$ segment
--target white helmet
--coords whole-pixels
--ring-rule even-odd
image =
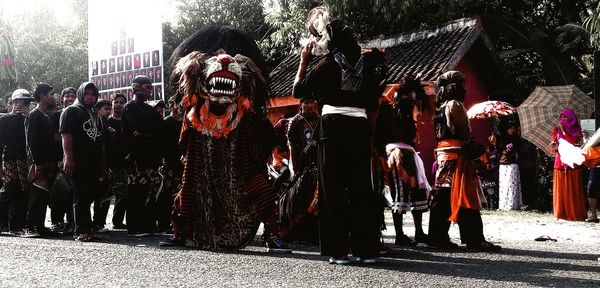
[[[24,100],[33,100],[33,98],[29,92],[25,89],[17,89],[12,93],[11,98],[13,100],[17,100],[19,99]]]

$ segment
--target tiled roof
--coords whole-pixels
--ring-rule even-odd
[[[388,72],[387,83],[397,83],[403,76],[409,73],[421,76],[422,80],[427,81],[435,79],[444,72],[453,69],[466,54],[469,49],[481,34],[482,29],[480,18],[464,18],[433,28],[424,29],[389,37],[382,37],[365,42],[360,46],[384,48],[387,56]],[[283,60],[271,73],[271,96],[278,97],[291,95],[293,82],[299,63],[299,54],[292,54]],[[312,57],[308,69],[312,69],[323,57]]]

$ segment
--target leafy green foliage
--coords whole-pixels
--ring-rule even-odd
[[[600,1],[594,9],[589,9],[589,15],[585,18],[583,22],[583,26],[590,34],[590,43],[595,49],[600,49]]]
[[[16,83],[16,72],[14,62],[15,52],[11,27],[3,21],[2,17],[0,15],[0,96],[2,96],[13,90]],[[4,98],[0,97],[0,107],[4,107],[5,103]]]
[[[16,49],[15,65],[17,72],[17,83],[18,87],[30,90],[39,82],[46,82],[53,86],[58,91],[63,88],[69,86],[77,87],[88,78],[87,29],[87,0],[71,0],[74,11],[71,24],[61,25],[47,7],[43,5],[31,10],[24,11],[12,19],[14,40]]]

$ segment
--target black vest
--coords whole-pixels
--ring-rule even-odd
[[[445,113],[445,107],[442,103],[442,105],[436,109],[433,119],[434,121],[434,128],[436,140],[440,141],[446,139],[452,139],[456,137],[449,127],[447,121]]]

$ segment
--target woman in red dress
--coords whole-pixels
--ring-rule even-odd
[[[553,129],[552,135],[553,141],[551,145],[556,154],[554,166],[553,197],[553,210],[556,218],[572,221],[583,221],[586,217],[586,211],[584,199],[581,171],[579,167],[571,168],[561,161],[560,155],[556,149],[556,144],[561,138],[572,144],[580,144],[582,137],[582,131],[577,116],[573,110],[568,108],[561,111],[559,125]]]

